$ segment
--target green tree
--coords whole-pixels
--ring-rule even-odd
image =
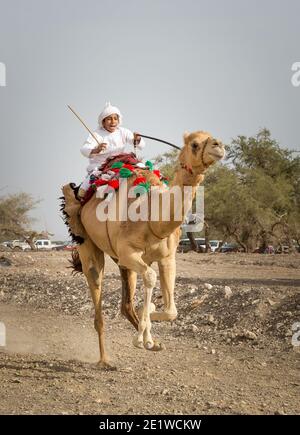
[[[39,201],[34,200],[32,196],[23,192],[0,197],[0,241],[11,240],[9,239],[17,238],[26,239],[32,248],[34,238],[38,236],[38,233],[32,230],[31,226],[34,221],[34,219],[28,215],[30,211],[35,208]]]
[[[300,157],[296,156],[293,151],[282,148],[271,136],[270,131],[262,128],[255,137],[239,136],[226,146],[227,152],[226,162],[212,167],[208,170],[204,181],[205,193],[205,225],[204,235],[207,239],[211,235],[222,239],[235,241],[248,252],[259,246],[262,251],[270,243],[288,243],[291,247],[295,239],[299,245],[300,234]],[[156,161],[161,171],[172,178],[176,164],[178,151],[172,151],[157,157]]]
[[[173,178],[175,169],[176,167],[179,154],[180,151],[179,151],[175,149],[168,152],[166,152],[157,156],[154,161],[154,165],[159,169],[160,169],[163,174],[171,180]]]
[[[263,129],[254,137],[239,136],[227,148],[227,159],[229,166],[226,170],[217,168],[205,179],[206,207],[206,219],[210,220],[217,229],[223,228],[225,237],[230,234],[247,252],[259,245],[262,250],[272,241],[279,243],[285,242],[292,246],[292,239],[297,239],[299,232],[299,223],[297,219],[299,207],[299,196],[300,164],[299,157],[293,158],[293,151],[282,149],[272,137],[267,129]],[[226,202],[227,210],[223,209]]]

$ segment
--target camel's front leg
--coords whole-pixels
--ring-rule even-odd
[[[119,261],[119,266],[128,268],[142,275],[144,283],[144,304],[142,308],[138,325],[138,333],[133,342],[136,347],[144,347],[149,350],[161,350],[162,346],[153,340],[151,334],[151,322],[150,317],[152,292],[156,282],[156,272],[143,261],[141,257],[143,252],[129,251],[127,250],[124,256],[120,256]]]
[[[151,320],[158,321],[172,321],[176,319],[177,315],[177,311],[174,300],[174,292],[176,272],[176,264],[175,257],[172,256],[165,259],[160,260],[158,263],[160,278],[160,285],[164,302],[164,312],[151,312]]]

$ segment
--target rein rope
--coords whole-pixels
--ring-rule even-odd
[[[141,137],[149,139],[163,143],[164,143],[178,150],[181,150],[180,146],[179,148],[178,146],[166,141],[153,137],[141,134],[138,135],[141,136]]]

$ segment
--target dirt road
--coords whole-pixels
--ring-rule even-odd
[[[64,253],[0,253],[6,262],[0,260],[0,321],[5,323],[7,334],[6,347],[0,347],[0,414],[244,414],[286,414],[299,413],[300,378],[299,373],[300,347],[291,346],[291,325],[300,320],[300,256],[218,255],[180,254],[178,258],[177,305],[179,312],[178,320],[170,324],[153,324],[153,335],[160,338],[166,346],[165,351],[155,353],[134,348],[131,342],[135,331],[119,313],[120,287],[116,266],[108,259],[104,290],[107,344],[112,360],[117,368],[116,372],[99,370],[95,364],[98,358],[97,337],[93,327],[93,312],[83,276],[71,277],[67,265],[68,254]],[[224,292],[225,285],[230,287],[233,295],[227,299]],[[154,297],[158,308],[160,302],[158,288]],[[205,289],[204,283],[213,284],[210,290]]]

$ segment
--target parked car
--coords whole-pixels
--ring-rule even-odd
[[[1,252],[5,251],[9,251],[11,250],[10,246],[10,242],[5,241],[5,242],[0,243],[0,250]]]
[[[289,254],[290,250],[290,247],[286,245],[281,245],[277,247],[275,251],[276,254]]]
[[[14,241],[7,242],[7,246],[13,250],[16,251],[24,251],[31,250],[30,246],[26,241],[18,240],[12,240]]]
[[[190,240],[187,238],[183,239],[181,239],[177,248],[177,252],[183,253],[187,252],[191,250],[191,247]]]
[[[52,242],[52,250],[59,251],[64,250],[65,247],[68,242]]]
[[[211,252],[215,252],[218,251],[221,245],[222,241],[220,240],[210,240],[209,243],[211,250]]]
[[[206,246],[205,239],[203,238],[195,238],[195,240],[197,244],[198,248],[200,252],[205,252],[206,250]]]
[[[1,243],[1,246],[6,247],[10,247],[10,243],[12,242],[6,241],[5,241]]]
[[[190,239],[186,238],[182,239],[181,239],[178,246],[177,251],[183,253],[191,251],[192,249],[190,241]],[[198,247],[200,253],[201,252],[205,252],[206,247],[205,240],[204,238],[195,238],[195,241]]]
[[[243,250],[238,244],[232,243],[224,243],[220,249],[221,254],[222,253],[233,252],[242,252]]]
[[[34,243],[37,250],[52,250],[52,244],[50,240],[46,239],[39,239],[41,240],[36,240],[35,243]]]
[[[71,251],[75,249],[76,249],[77,244],[73,242],[67,242],[64,247],[63,250]]]

